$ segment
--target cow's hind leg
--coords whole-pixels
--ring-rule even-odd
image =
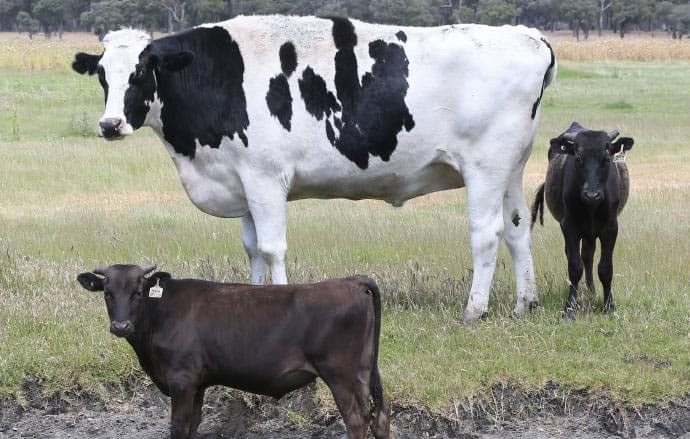
[[[539,304],[536,292],[536,284],[531,247],[530,218],[529,208],[526,202],[522,186],[522,174],[523,168],[519,168],[510,180],[504,196],[503,205],[504,238],[511,255],[516,279],[516,304],[513,312],[517,316],[522,316]]]
[[[611,288],[613,273],[613,253],[617,237],[618,229],[616,224],[614,226],[604,231],[600,236],[601,248],[601,258],[598,267],[598,274],[604,290],[604,303],[603,310],[607,313],[613,311],[615,308]]]
[[[593,293],[595,292],[595,288],[593,278],[593,262],[594,254],[596,246],[596,240],[593,239],[583,238],[582,244],[581,255],[584,267],[585,277],[586,284],[589,291]]]
[[[467,187],[468,211],[473,262],[473,273],[472,284],[466,308],[463,317],[463,322],[473,322],[482,317],[488,310],[489,292],[495,269],[498,247],[504,230],[503,209],[503,196],[505,192],[508,176],[502,175],[501,171],[490,172],[481,168],[464,170],[463,174]]]
[[[256,228],[251,213],[248,212],[245,216],[242,217],[242,234],[243,244],[250,261],[250,280],[252,284],[261,285],[266,282],[266,264],[262,253],[258,251]]]

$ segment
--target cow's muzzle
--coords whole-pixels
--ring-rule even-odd
[[[108,140],[114,140],[121,139],[123,136],[122,130],[125,126],[125,122],[123,119],[116,117],[109,118],[104,118],[99,121],[99,131],[101,136]]]
[[[134,332],[134,326],[131,321],[127,320],[125,321],[112,321],[110,327],[110,332],[114,335],[120,337],[126,337],[130,335]]]

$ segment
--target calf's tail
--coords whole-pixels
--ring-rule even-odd
[[[371,370],[370,385],[370,390],[375,410],[379,411],[384,409],[384,401],[382,384],[378,366],[378,362],[379,344],[381,328],[381,301],[379,288],[372,279],[366,278],[365,283],[372,298],[374,310],[374,343],[373,362]]]
[[[543,227],[544,203],[545,183],[542,183],[539,187],[536,194],[535,199],[532,205],[531,210],[531,227],[533,227],[537,220],[537,217],[539,217],[539,222]]]
[[[365,283],[372,298],[374,310],[374,338],[373,355],[370,379],[370,392],[373,404],[372,416],[370,427],[375,439],[390,439],[390,407],[384,399],[381,379],[378,366],[378,357],[381,326],[381,301],[379,288],[373,280],[365,277]]]

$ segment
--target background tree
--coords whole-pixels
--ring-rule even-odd
[[[499,25],[513,22],[518,13],[516,6],[504,0],[479,0],[477,12],[480,23],[490,25]]]
[[[31,40],[34,34],[40,31],[40,25],[39,21],[31,17],[29,13],[25,11],[20,11],[17,15],[16,20],[17,30],[20,32],[27,32]]]
[[[48,39],[52,32],[57,31],[61,39],[62,35],[64,10],[64,4],[63,0],[38,0],[33,7],[33,17],[39,21],[44,33]]]
[[[592,28],[594,23],[597,6],[594,0],[573,0],[571,1],[564,1],[561,5],[559,12],[560,17],[565,21],[569,23],[574,32],[577,39],[580,40],[580,30],[584,33],[586,39],[588,38],[589,32]]]

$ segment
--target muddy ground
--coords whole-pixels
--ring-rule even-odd
[[[613,437],[648,438],[678,437],[690,439],[690,394],[681,400],[662,406],[644,406],[628,410],[603,395],[594,396],[581,392],[568,392],[556,385],[549,385],[537,392],[524,392],[516,386],[500,385],[493,388],[483,396],[454,405],[443,415],[410,405],[394,404],[392,422],[395,437],[402,439],[440,438],[589,438],[593,439]],[[83,392],[68,392],[46,396],[39,383],[28,381],[20,398],[7,398],[0,400],[0,439],[19,438],[123,438],[148,439],[167,437],[169,400],[152,386],[124,386],[108,390],[109,397],[97,396]],[[219,388],[209,389],[206,395],[202,423],[199,429],[201,438],[293,439],[302,438],[343,438],[344,428],[337,411],[330,407],[317,406],[314,385],[289,395],[279,401]]]

